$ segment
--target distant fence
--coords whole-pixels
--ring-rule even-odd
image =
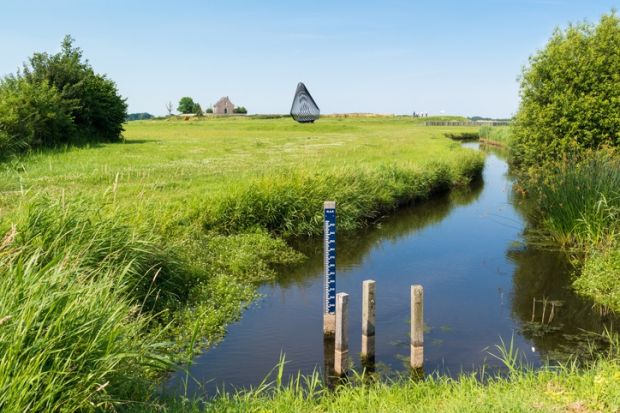
[[[427,121],[423,124],[426,126],[506,126],[510,125],[511,121]]]

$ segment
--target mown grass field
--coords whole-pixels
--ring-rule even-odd
[[[258,119],[234,117],[225,119],[139,121],[126,124],[125,143],[61,149],[14,158],[0,164],[0,293],[0,411],[91,410],[150,400],[154,396],[158,378],[175,362],[189,359],[200,348],[207,347],[224,335],[226,325],[240,315],[244,305],[253,298],[257,283],[275,276],[274,265],[304,259],[285,242],[288,237],[321,234],[322,201],[333,198],[338,202],[340,231],[355,230],[405,204],[420,202],[438,192],[465,185],[481,173],[483,157],[445,138],[444,133],[459,132],[464,128],[427,128],[407,118],[328,118],[311,125],[299,125],[288,119]]]

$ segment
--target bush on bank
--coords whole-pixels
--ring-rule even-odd
[[[571,25],[565,30],[557,30],[544,48],[531,57],[529,67],[524,69],[521,84],[522,101],[512,128],[511,163],[516,166],[520,185],[535,199],[537,207],[532,214],[545,236],[572,252],[585,265],[574,281],[575,289],[608,308],[620,311],[617,298],[620,291],[616,257],[620,238],[620,165],[617,148],[620,144],[620,18],[613,12],[603,16],[596,25],[588,24]]]
[[[597,25],[587,24],[570,25],[566,30],[556,30],[546,46],[530,58],[529,66],[525,68],[521,80],[521,103],[513,125],[513,137],[511,163],[520,168],[539,166],[545,162],[578,155],[585,149],[598,149],[605,146],[619,146],[620,140],[620,18],[613,12],[602,17]]]

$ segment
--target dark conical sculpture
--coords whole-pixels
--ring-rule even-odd
[[[320,110],[307,89],[301,81],[297,86],[290,113],[293,119],[301,123],[311,123],[318,119],[320,114]]]

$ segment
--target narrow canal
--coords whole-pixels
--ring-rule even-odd
[[[368,230],[351,236],[338,238],[337,291],[350,294],[350,356],[359,368],[362,280],[376,279],[376,368],[378,372],[407,371],[409,344],[410,284],[423,284],[425,291],[425,371],[453,375],[480,369],[484,363],[491,368],[499,363],[490,353],[498,353],[495,347],[502,340],[508,343],[512,340],[529,364],[537,367],[546,359],[557,360],[585,345],[585,331],[600,332],[613,321],[601,315],[590,302],[575,295],[569,287],[572,268],[560,254],[527,246],[523,236],[527,221],[513,199],[511,181],[506,162],[498,152],[488,151],[482,181],[466,192],[454,192],[417,206],[402,210]],[[322,325],[323,282],[322,249],[320,242],[303,242],[296,246],[310,257],[302,266],[284,270],[276,282],[260,287],[262,297],[247,310],[240,321],[230,326],[227,336],[220,344],[196,358],[189,368],[190,380],[185,372],[176,372],[165,385],[169,392],[206,395],[223,388],[227,390],[258,385],[278,362],[281,354],[286,356],[285,374],[310,373],[324,368]],[[464,144],[475,151],[478,144]]]

